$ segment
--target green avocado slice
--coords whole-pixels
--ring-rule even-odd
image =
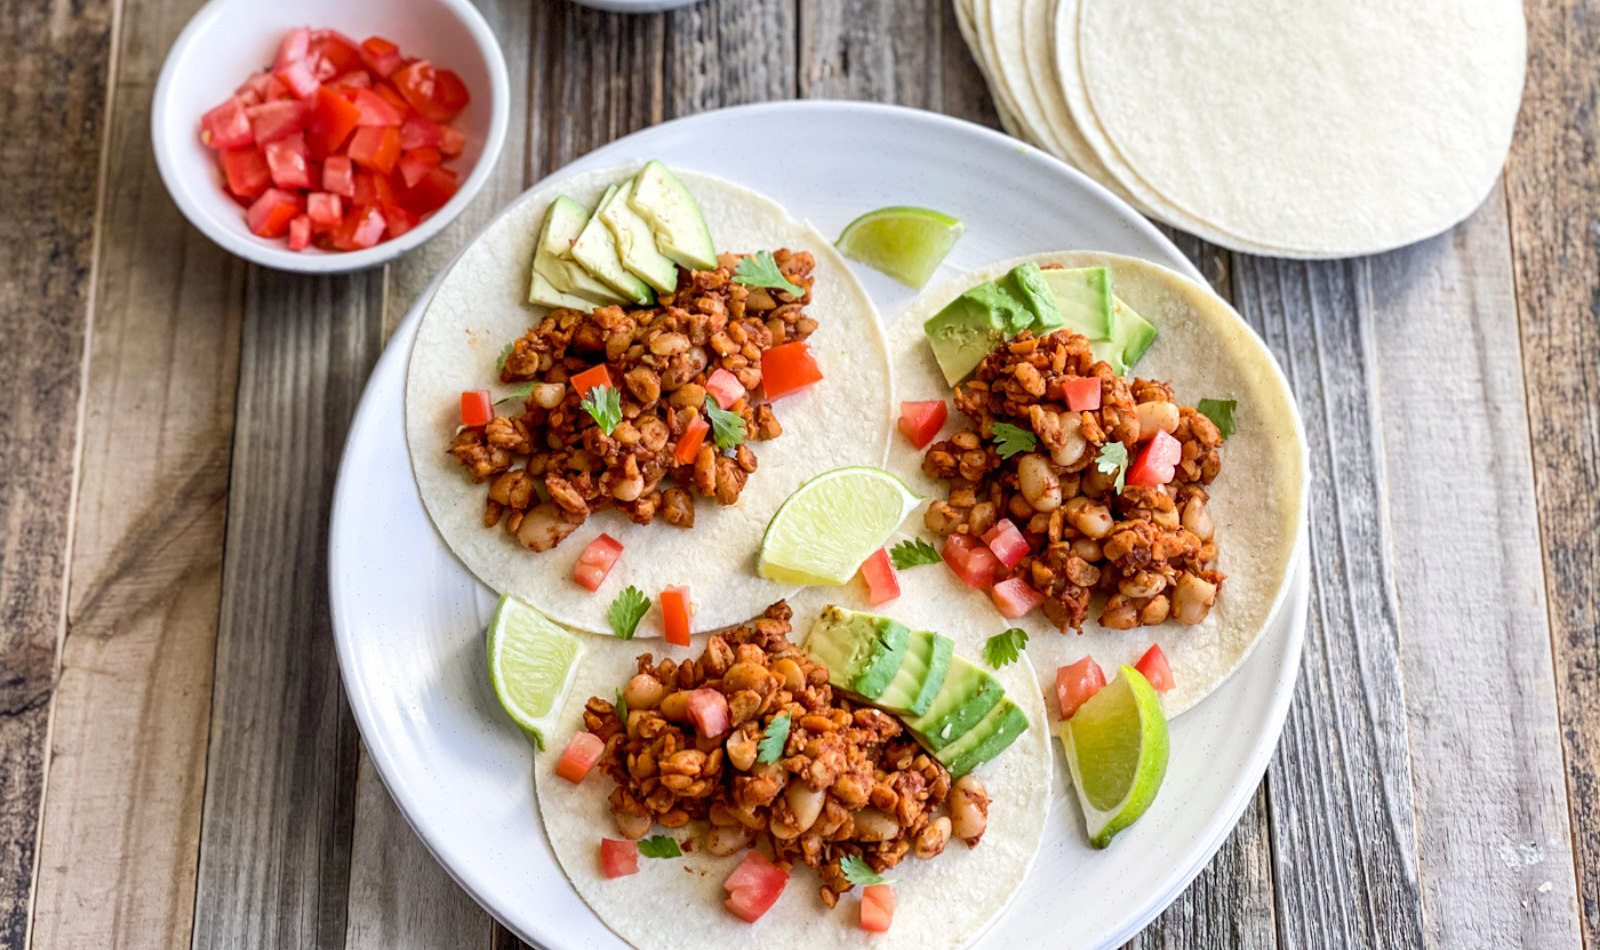
[[[829,683],[872,701],[882,694],[901,666],[910,640],[910,630],[897,621],[830,605],[824,609],[810,631],[805,646],[811,657],[829,670]]]
[[[926,712],[944,682],[953,652],[953,641],[939,634],[916,630],[910,631],[908,645],[900,666],[883,692],[873,700],[875,704],[894,714],[904,716],[919,716]]]
[[[936,751],[934,756],[956,777],[967,774],[979,765],[996,757],[1027,729],[1029,724],[1026,714],[1009,699],[1005,697],[978,722],[956,741]]]
[[[936,752],[958,740],[987,715],[1004,697],[1004,689],[992,675],[960,656],[952,656],[947,674],[939,692],[925,714],[907,720],[906,725],[924,746]]]

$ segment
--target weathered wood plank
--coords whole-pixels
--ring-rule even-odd
[[[1584,938],[1588,947],[1600,946],[1600,601],[1600,504],[1595,489],[1600,483],[1600,216],[1600,168],[1594,119],[1600,100],[1600,11],[1592,0],[1551,0],[1527,5],[1530,53],[1523,107],[1506,174],[1514,272],[1521,317],[1521,337],[1547,592],[1567,774],[1567,792]]]
[[[165,948],[183,944],[190,935],[218,606],[244,267],[189,226],[165,194],[148,141],[149,96],[165,50],[199,2],[132,3],[124,10],[111,103],[110,161],[102,216],[79,496],[71,571],[68,620],[53,716],[48,797],[42,826],[32,942],[34,948]]]
[[[235,438],[228,503],[228,529],[193,938],[195,948],[338,947],[344,943],[358,752],[356,731],[339,688],[326,600],[326,548],[329,499],[348,422],[381,344],[382,271],[340,277],[307,278],[251,268],[246,281]]]
[[[63,622],[94,249],[94,235],[104,131],[105,91],[113,25],[112,4],[101,0],[77,3],[0,0],[0,168],[0,298],[0,526],[0,763],[0,947],[25,946],[45,778],[48,720]]]

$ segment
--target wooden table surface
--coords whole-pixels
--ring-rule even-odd
[[[148,133],[151,92],[165,52],[200,0],[0,0],[0,856],[0,948],[404,948],[517,946],[433,862],[397,812],[363,753],[336,671],[325,592],[327,508],[344,434],[367,374],[399,316],[473,231],[532,181],[611,139],[678,115],[769,98],[829,97],[893,101],[996,126],[996,114],[944,0],[713,0],[665,15],[616,17],[552,0],[477,0],[506,50],[514,94],[509,142],[491,185],[443,236],[383,270],[309,279],[249,267],[207,242],[179,214],[157,178]],[[1600,1],[1528,0],[1530,67],[1521,121],[1502,183],[1468,221],[1434,240],[1378,257],[1315,264],[1246,257],[1173,235],[1276,351],[1302,404],[1313,458],[1313,598],[1298,692],[1265,782],[1217,858],[1132,947],[1600,948],[1600,370],[1600,152],[1597,148]]]

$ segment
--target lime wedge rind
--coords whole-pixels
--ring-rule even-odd
[[[1166,720],[1157,694],[1140,672],[1124,665],[1115,679],[1081,707],[1073,718],[1058,727],[1073,781],[1092,846],[1106,848],[1115,836],[1138,820],[1154,801],[1166,772],[1170,744]]]
[[[487,656],[490,676],[496,695],[507,714],[533,737],[540,749],[544,748],[544,736],[554,725],[577,672],[585,646],[581,637],[556,624],[534,608],[508,595],[502,595],[487,629]]]
[[[762,539],[757,573],[762,577],[782,583],[809,586],[840,586],[852,578],[862,562],[883,544],[922,500],[892,473],[868,466],[852,466],[825,472],[803,483],[779,508],[770,521]]]
[[[892,206],[865,213],[847,225],[836,243],[838,250],[847,257],[869,266],[914,289],[921,289],[965,231],[965,224],[958,219],[931,209],[912,206]]]

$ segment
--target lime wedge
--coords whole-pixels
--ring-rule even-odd
[[[490,676],[499,701],[509,716],[533,736],[540,749],[544,749],[544,735],[552,727],[576,672],[583,645],[579,636],[557,625],[535,609],[507,595],[502,596],[487,630],[487,649]]]
[[[1167,723],[1156,692],[1136,669],[1122,665],[1117,677],[1081,706],[1069,721],[1060,724],[1059,731],[1093,847],[1104,848],[1121,831],[1141,817],[1155,798],[1167,768],[1169,745]]]
[[[920,207],[894,206],[868,212],[848,225],[835,244],[844,255],[867,265],[914,289],[921,289],[965,230],[964,222],[943,213]]]
[[[762,539],[758,572],[763,577],[787,584],[838,586],[849,580],[865,559],[881,546],[922,499],[912,493],[900,479],[881,469],[861,466],[841,468],[818,475],[801,485],[776,511]]]

